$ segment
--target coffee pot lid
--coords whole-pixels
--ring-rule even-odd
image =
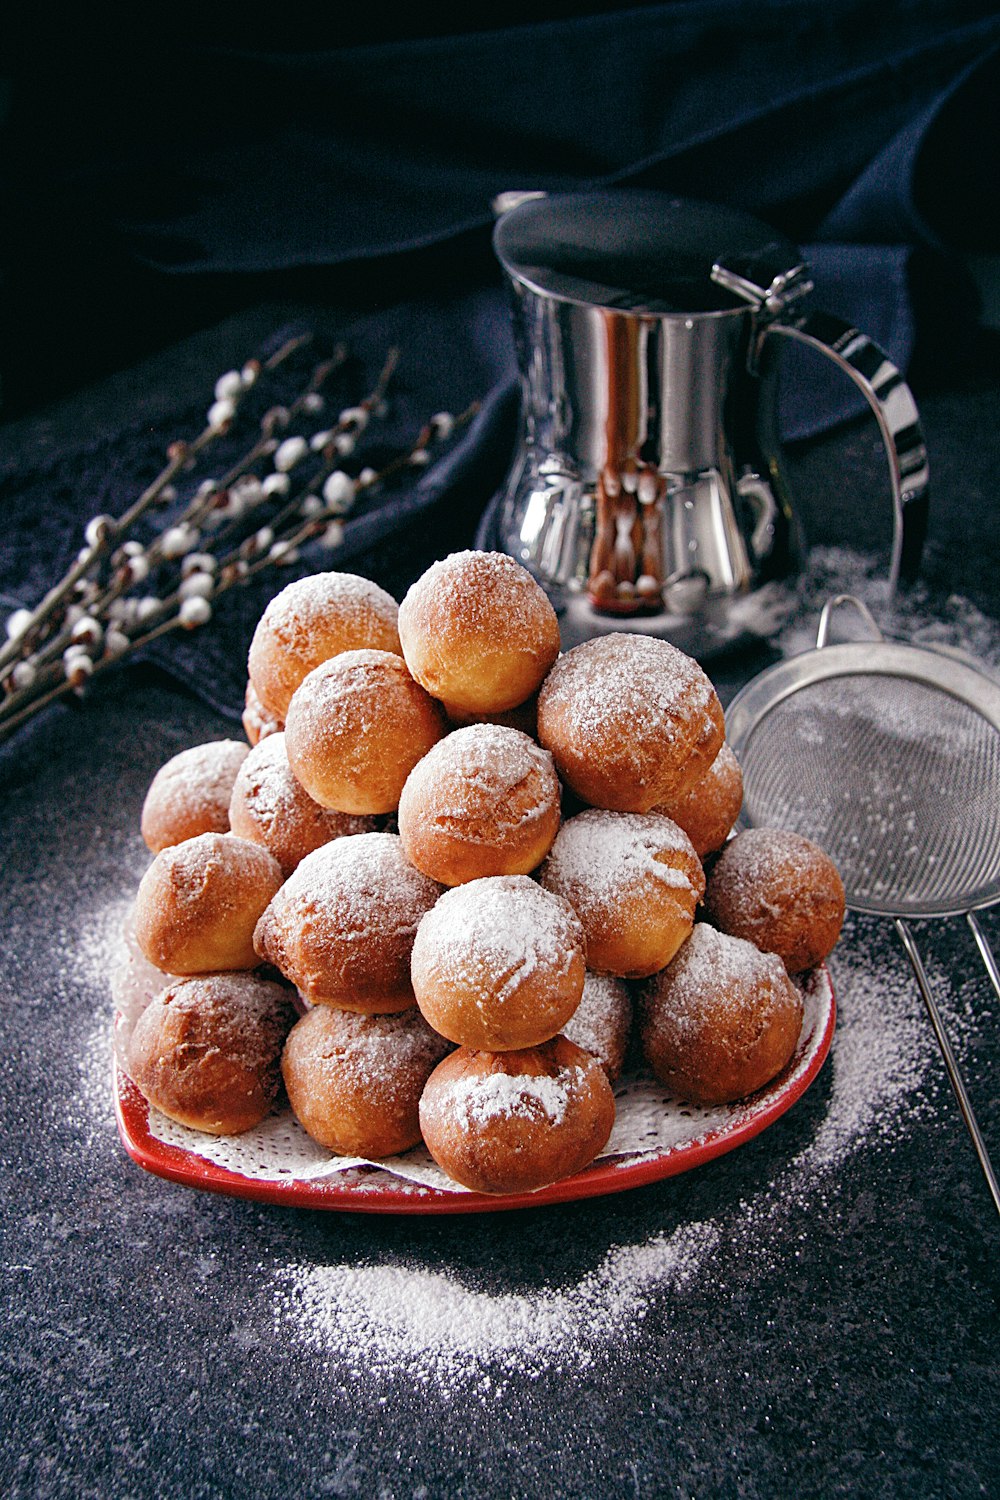
[[[494,229],[494,251],[511,277],[552,298],[627,312],[658,314],[713,313],[766,304],[773,289],[804,281],[805,271],[798,248],[765,223],[740,210],[656,192],[623,189],[584,193],[528,196],[501,215]]]

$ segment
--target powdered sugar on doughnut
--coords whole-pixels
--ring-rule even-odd
[[[322,807],[311,798],[294,776],[289,765],[284,733],[278,731],[260,741],[242,764],[234,786],[232,815],[236,832],[249,837],[251,826],[257,839],[264,841],[286,869],[293,862],[286,857],[286,846],[309,840],[313,846],[334,838],[373,831],[372,817],[340,813]]]
[[[273,929],[272,913],[280,911],[282,920],[305,923],[321,934],[324,928],[337,931],[346,942],[363,941],[370,932],[412,938],[422,917],[434,903],[442,888],[408,863],[397,835],[376,832],[339,838],[308,855],[280,889],[263,921]]]
[[[155,850],[200,832],[224,833],[229,827],[228,808],[234,779],[249,751],[249,745],[240,741],[222,740],[197,745],[175,755],[159,769],[149,787],[142,812],[142,831],[147,843]]]
[[[288,584],[268,603],[261,620],[261,628],[272,633],[295,653],[308,657],[312,635],[335,615],[347,634],[360,636],[361,632],[372,626],[379,627],[390,640],[395,633],[398,607],[394,598],[368,578],[348,573],[328,572],[312,574]]]
[[[667,740],[674,740],[680,719],[693,712],[707,711],[715,695],[712,684],[697,662],[663,640],[620,632],[597,637],[574,648],[556,663],[543,685],[539,704],[564,715],[576,736],[599,743],[607,734],[619,735],[631,725],[644,735],[652,722],[658,722]]]
[[[291,990],[283,985],[263,979],[249,972],[224,972],[178,980],[162,989],[143,1013],[147,1020],[143,1025],[154,1019],[159,1008],[168,1007],[197,1019],[199,1040],[204,1049],[210,1043],[252,1072],[275,1062],[283,1040],[294,1018]]]
[[[546,1075],[510,1074],[500,1071],[477,1076],[463,1076],[434,1091],[434,1111],[441,1120],[464,1130],[483,1126],[496,1119],[518,1116],[534,1119],[545,1119],[555,1126],[563,1123],[570,1100],[584,1085],[588,1074],[579,1066],[561,1070],[556,1076]]]
[[[600,1061],[613,1081],[620,1071],[631,1027],[632,1008],[628,990],[621,979],[588,971],[585,978],[583,994],[578,1008],[562,1029],[563,1035]]]
[[[400,1077],[411,1072],[429,1073],[433,1067],[451,1048],[451,1044],[432,1029],[416,1009],[389,1015],[364,1015],[324,1007],[324,1018],[327,1024],[323,1051],[309,1052],[309,1069],[321,1074],[326,1070],[349,1077],[368,1089],[392,1088]]]
[[[636,814],[587,809],[565,822],[560,830],[541,873],[545,886],[566,896],[575,907],[600,901],[602,905],[634,894],[648,879],[700,898],[705,888],[700,864],[686,834],[673,821],[658,813]]]
[[[487,630],[500,629],[508,639],[524,634],[526,650],[536,628],[540,610],[549,603],[539,585],[515,559],[506,553],[466,550],[451,554],[432,564],[408,592],[400,607],[405,619],[408,615],[414,627],[422,631],[454,633],[458,629],[479,626]]]
[[[777,999],[784,1005],[788,1003],[789,981],[782,961],[774,955],[763,953],[748,941],[721,933],[706,923],[696,923],[690,936],[667,968],[650,982],[650,989],[669,988],[669,1026],[676,1032],[700,1028],[708,1009],[719,1014],[726,1006],[743,1008],[748,994],[757,993],[762,1016]],[[664,1009],[646,1017],[655,1026],[657,1017],[666,1020],[668,1012]]]
[[[462,838],[471,842],[501,842],[512,832],[550,812],[553,802],[558,803],[559,787],[552,756],[522,732],[509,727],[484,723],[454,730],[442,740],[413,769],[404,794],[405,801],[416,799],[435,826],[445,831],[454,821]],[[532,795],[526,784],[530,782],[538,789]]]
[[[744,829],[724,850],[712,878],[719,876],[720,865],[726,888],[735,895],[753,894],[756,906],[766,910],[777,910],[764,900],[763,892],[779,877],[782,890],[790,891],[803,888],[815,874],[818,862],[825,866],[827,857],[810,841],[793,832],[763,827]]]
[[[417,942],[420,963],[434,974],[437,983],[470,992],[481,989],[484,970],[495,984],[491,996],[502,1003],[539,971],[564,976],[583,952],[583,933],[578,919],[568,903],[541,888],[525,875],[476,880],[446,892],[421,921]]]

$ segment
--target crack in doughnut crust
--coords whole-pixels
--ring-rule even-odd
[[[553,753],[559,774],[582,800],[596,807],[643,813],[685,790],[706,774],[724,743],[724,711],[712,685],[698,663],[666,642],[655,638],[618,632],[588,640],[558,659],[543,683],[538,699],[538,733],[541,743]]]

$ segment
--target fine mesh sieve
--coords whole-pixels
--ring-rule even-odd
[[[777,664],[751,681],[734,699],[727,713],[727,736],[741,763],[744,777],[744,824],[786,828],[806,835],[827,851],[840,870],[851,910],[891,918],[906,949],[963,1115],[998,1213],[1000,1190],[907,919],[965,915],[999,999],[1000,971],[974,912],[1000,901],[1000,685],[960,657],[883,638],[865,605],[844,594],[828,602],[821,615],[816,649]],[[875,639],[827,645],[832,611],[847,604],[861,612]]]

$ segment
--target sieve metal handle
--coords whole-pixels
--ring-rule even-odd
[[[870,628],[873,638],[878,641],[884,641],[885,637],[868,608],[858,597],[846,593],[836,595],[826,602],[822,610],[817,631],[816,645],[817,649],[822,649],[828,644],[831,618],[834,610],[843,605],[850,605],[860,613]]]
[[[966,913],[967,920],[975,939],[982,959],[998,999],[1000,999],[1000,970],[990,945],[982,929],[974,912]]]
[[[894,925],[906,952],[916,979],[956,1097],[996,1210],[1000,1214],[1000,1190],[995,1173],[937,1005],[934,999],[918,948],[906,921],[894,917]],[[984,936],[970,913],[968,918],[979,943],[981,952],[991,979],[1000,995],[999,978],[995,961]]]

